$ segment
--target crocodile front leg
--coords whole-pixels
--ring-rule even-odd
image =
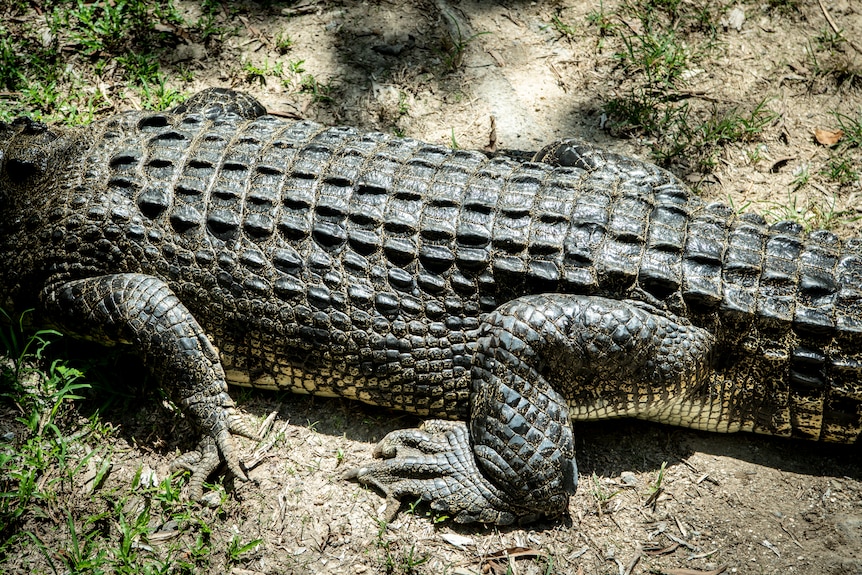
[[[483,324],[474,363],[469,430],[463,423],[428,422],[424,429],[396,431],[383,439],[375,454],[387,459],[349,472],[349,476],[383,490],[389,497],[420,496],[435,509],[452,514],[457,522],[481,521],[504,524],[563,513],[578,482],[568,404],[583,418],[631,415],[660,420],[678,417],[702,417],[697,397],[680,397],[682,388],[702,391],[713,341],[708,333],[649,305],[597,297],[551,294],[517,298],[487,316]],[[603,395],[593,392],[600,388],[608,391]]]
[[[224,372],[216,351],[199,324],[166,283],[152,276],[140,274],[116,274],[77,280],[50,286],[40,296],[50,321],[70,333],[106,344],[124,343],[132,345],[145,363],[168,390],[171,397],[203,432],[204,436],[197,450],[179,458],[176,465],[189,469],[192,473],[189,485],[191,499],[201,499],[203,491],[203,482],[224,458],[232,474],[245,479],[231,433],[257,439],[243,421],[227,391]]]

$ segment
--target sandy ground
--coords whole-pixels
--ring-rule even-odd
[[[373,443],[391,430],[417,424],[413,418],[348,402],[234,390],[244,413],[257,422],[274,412],[274,444],[243,484],[227,482],[228,498],[217,511],[204,511],[212,548],[224,547],[233,539],[262,542],[233,564],[215,554],[199,571],[246,573],[483,573],[686,574],[727,573],[862,574],[862,461],[859,448],[817,445],[745,435],[723,436],[626,421],[576,425],[580,487],[566,520],[513,528],[461,527],[436,519],[421,508],[381,524],[382,497],[340,477],[342,472],[369,459]],[[237,32],[218,44],[191,41],[165,58],[165,69],[193,71],[193,80],[169,79],[185,92],[212,85],[231,86],[255,94],[273,113],[390,132],[463,148],[534,150],[560,137],[579,137],[624,153],[650,158],[650,137],[623,138],[609,129],[603,103],[628,91],[634,72],[623,70],[614,54],[623,48],[620,38],[589,24],[586,17],[599,8],[595,2],[437,2],[309,2],[245,7],[230,19]],[[684,90],[694,107],[751,109],[764,99],[777,116],[754,141],[729,143],[718,151],[715,168],[708,172],[680,157],[668,166],[708,198],[775,214],[790,204],[816,207],[806,218],[819,223],[824,201],[842,216],[829,221],[840,235],[856,234],[862,198],[859,182],[842,186],[819,177],[795,190],[800,172],[820,173],[830,153],[812,137],[816,128],[835,129],[834,111],[856,117],[862,112],[859,77],[834,77],[815,68],[806,50],[828,25],[817,2],[800,2],[785,10],[755,3],[737,3],[712,12],[717,24],[709,55],[692,63]],[[172,456],[192,446],[190,430],[152,394],[102,416],[114,429],[109,446],[113,468],[101,491],[127,490],[142,463],[163,479]],[[63,506],[82,516],[95,508],[72,486],[36,527],[40,536],[61,548],[68,534]],[[862,38],[862,2],[836,1],[828,9],[849,38]],[[302,61],[303,72],[249,79],[242,62],[271,67]],[[48,572],[39,551],[29,546],[8,569]],[[192,545],[201,530],[193,527],[152,545],[156,556],[169,545]],[[858,70],[862,55],[847,49],[830,55],[835,66]],[[745,14],[742,24],[723,26],[735,6]],[[283,54],[275,40],[286,33],[294,44]],[[555,18],[574,27],[568,37],[551,24]],[[638,32],[637,21],[618,18],[616,22]],[[193,2],[176,2],[191,14],[201,8]],[[846,153],[860,170],[858,148]],[[613,14],[620,5],[606,1],[604,11]],[[153,518],[152,529],[170,531]],[[255,445],[242,442],[249,458]],[[133,494],[126,504],[142,504]]]

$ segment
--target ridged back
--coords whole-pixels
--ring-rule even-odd
[[[132,114],[109,121],[88,165],[104,161],[109,169],[86,173],[78,189],[101,189],[130,199],[140,214],[130,228],[133,239],[158,229],[171,237],[161,240],[206,266],[221,253],[232,253],[239,268],[227,271],[258,295],[295,296],[325,271],[352,270],[357,277],[371,280],[369,296],[391,292],[378,303],[418,291],[435,297],[451,292],[489,311],[507,299],[526,293],[561,291],[637,298],[648,293],[678,313],[720,313],[740,322],[750,318],[777,329],[792,325],[815,332],[862,331],[862,249],[858,240],[842,243],[834,234],[820,231],[805,237],[800,226],[786,222],[769,227],[756,215],[737,216],[728,206],[705,205],[671,175],[651,165],[615,156],[610,163],[594,150],[590,166],[563,168],[517,162],[375,133],[360,133],[350,128],[325,128],[312,122],[284,122],[267,115],[250,122],[229,114],[213,121],[200,115]]]

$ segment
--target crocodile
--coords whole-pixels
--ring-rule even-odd
[[[430,417],[420,428],[393,431],[377,445],[374,458],[345,475],[382,491],[391,501],[416,496],[460,522],[509,523],[565,514],[578,482],[572,421],[628,416],[715,432],[745,431],[831,442],[857,443],[862,431],[862,242],[784,222],[768,225],[761,216],[702,201],[669,171],[571,139],[550,144],[528,161],[442,147],[407,138],[277,118],[246,94],[211,87],[169,111],[129,111],[80,127],[47,126],[24,118],[0,125],[0,303],[8,310],[35,309],[35,322],[108,345],[130,345],[202,435],[197,448],[179,457],[174,467],[190,470],[189,497],[201,498],[204,480],[222,463],[239,479],[246,479],[234,436],[255,437],[228,394],[228,384],[346,398]]]

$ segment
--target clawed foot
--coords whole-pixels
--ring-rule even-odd
[[[375,448],[374,455],[382,460],[348,471],[344,477],[376,488],[385,494],[388,500],[397,500],[406,497],[419,497],[430,505],[433,510],[450,515],[458,523],[480,522],[507,525],[519,519],[526,519],[528,515],[520,513],[507,495],[487,480],[476,465],[469,439],[469,433],[465,423],[436,420],[429,420],[418,429],[397,430],[387,435]]]
[[[257,434],[250,430],[245,422],[233,406],[222,408],[214,429],[204,435],[195,450],[185,453],[173,461],[170,467],[172,471],[181,470],[188,470],[191,474],[189,485],[189,498],[196,501],[204,501],[203,484],[223,461],[234,476],[241,481],[248,480],[245,471],[241,464],[232,434],[239,435],[257,441],[261,440]]]

